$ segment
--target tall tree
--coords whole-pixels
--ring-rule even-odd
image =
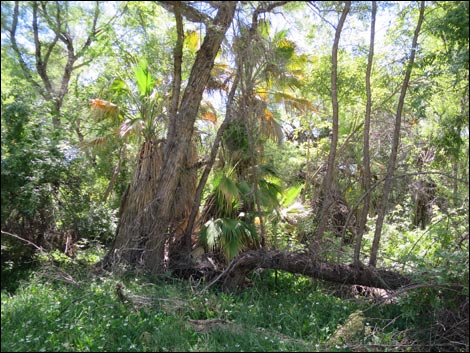
[[[404,78],[398,102],[396,117],[390,156],[388,163],[386,175],[382,195],[381,207],[379,208],[378,213],[375,230],[373,242],[370,255],[369,264],[370,266],[375,267],[377,262],[377,257],[384,220],[388,207],[388,200],[392,187],[400,139],[401,124],[403,108],[407,91],[416,54],[418,42],[418,38],[424,18],[425,5],[425,1],[422,1],[420,7],[419,18],[414,33],[409,60],[407,64]]]
[[[364,170],[363,179],[363,190],[365,194],[363,209],[360,215],[358,227],[355,242],[354,255],[353,259],[355,265],[359,265],[360,259],[360,253],[362,242],[362,238],[365,228],[369,211],[370,199],[371,178],[370,163],[370,154],[369,139],[372,101],[371,92],[371,75],[374,52],[375,27],[377,8],[377,2],[372,0],[371,28],[370,31],[370,40],[368,61],[365,80],[366,82],[366,94],[367,98],[366,107],[366,113],[364,125],[363,140],[363,166]]]
[[[100,13],[99,3],[95,2],[87,29],[80,28],[86,33],[86,38],[77,38],[71,29],[74,21],[72,7],[76,6],[65,2],[32,1],[30,5],[15,0],[12,16],[11,25],[6,25],[12,47],[25,77],[40,93],[45,100],[52,103],[52,120],[54,128],[57,132],[61,128],[60,113],[65,97],[68,92],[69,85],[73,72],[79,68],[89,64],[92,59],[86,57],[87,52],[96,37],[102,30],[98,25]],[[24,37],[24,28],[19,26],[19,21],[23,22],[30,18],[24,13],[27,7],[31,7],[33,17],[30,17],[33,38],[29,39],[34,43],[34,54],[32,59],[28,53],[28,49],[20,44],[19,37]],[[59,69],[56,63],[64,60],[61,58],[66,58],[64,62]],[[34,64],[34,70],[30,64],[31,59]],[[50,65],[53,58],[54,63]],[[57,76],[57,71],[61,72]]]
[[[169,116],[169,127],[162,157],[162,164],[156,179],[151,182],[156,184],[156,189],[155,197],[148,203],[142,205],[136,218],[126,222],[135,222],[134,232],[118,232],[115,244],[108,255],[107,261],[129,263],[133,265],[141,265],[146,269],[154,273],[160,273],[165,267],[165,257],[171,256],[168,252],[173,230],[173,210],[174,200],[182,197],[179,183],[182,177],[188,170],[184,163],[186,155],[191,152],[194,125],[204,90],[210,77],[215,58],[226,32],[232,21],[234,15],[237,2],[211,2],[212,6],[216,7],[217,15],[213,19],[185,3],[181,3],[181,13],[187,17],[196,15],[198,19],[203,18],[206,23],[206,35],[192,67],[186,87],[179,102],[174,99],[177,109],[171,109],[173,115]],[[176,10],[176,15],[178,20],[178,2],[163,2],[165,6]],[[178,90],[178,84],[173,84],[173,89]],[[171,93],[175,97],[176,91]],[[157,153],[156,149],[151,153]]]
[[[328,222],[328,212],[333,202],[331,193],[333,184],[336,153],[338,141],[339,127],[339,110],[338,103],[337,80],[338,56],[338,50],[341,34],[345,21],[351,6],[351,1],[346,1],[338,25],[336,29],[334,41],[332,49],[332,55],[331,62],[332,66],[331,71],[331,88],[332,110],[332,135],[327,167],[326,173],[322,185],[322,203],[319,214],[319,219],[314,241],[311,247],[313,251],[319,243],[320,245]]]

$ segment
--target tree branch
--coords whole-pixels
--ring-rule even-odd
[[[209,24],[214,20],[207,15],[197,10],[188,4],[182,1],[155,1],[159,4],[169,12],[175,13],[176,7],[180,8],[182,15],[188,20],[192,22],[200,23]]]
[[[9,29],[11,44],[12,42],[12,47],[18,58],[20,66],[24,74],[26,79],[35,87],[39,90],[40,94],[46,99],[51,99],[52,97],[48,91],[46,90],[33,78],[31,70],[28,66],[24,60],[16,40],[16,32],[18,23],[19,11],[19,1],[15,1],[15,3],[12,22],[12,26],[10,30]]]

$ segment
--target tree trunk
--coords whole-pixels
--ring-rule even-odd
[[[195,195],[187,227],[185,231],[184,247],[186,251],[188,255],[191,250],[191,236],[193,232],[195,222],[198,211],[201,204],[202,194],[215,160],[222,137],[226,129],[232,121],[232,114],[234,98],[239,81],[239,74],[237,73],[228,97],[226,107],[226,115],[224,121],[218,130],[210,154],[209,159],[200,178]]]
[[[115,240],[112,247],[105,259],[105,263],[111,264],[125,262],[136,264],[141,263],[141,254],[143,250],[144,243],[142,238],[145,237],[145,229],[143,229],[143,221],[142,210],[149,207],[156,195],[156,183],[163,161],[163,145],[147,141],[142,146],[139,153],[136,169],[134,173],[133,180],[126,191],[121,204],[120,217]]]
[[[143,254],[150,230],[150,226],[157,221],[148,210],[152,208],[156,200],[158,189],[157,180],[160,174],[163,162],[165,145],[164,141],[156,142],[147,141],[142,146],[138,158],[136,170],[133,177],[133,181],[124,195],[120,211],[120,219],[114,243],[104,263],[110,264],[122,262],[138,265],[143,263]],[[191,167],[197,159],[196,149],[193,142],[184,158],[183,167],[184,171],[177,178],[178,197],[167,195],[168,199],[171,200],[171,207],[172,221],[171,228],[176,239],[182,238],[191,208],[191,204],[196,189],[197,175],[196,170]],[[163,247],[161,251],[163,257]]]
[[[333,176],[335,165],[336,152],[338,140],[339,126],[338,122],[339,118],[338,106],[337,83],[337,61],[339,42],[343,26],[351,5],[351,1],[347,1],[344,8],[336,30],[332,53],[331,91],[333,115],[332,132],[332,137],[326,174],[323,181],[322,194],[322,204],[320,210],[318,224],[315,237],[311,247],[314,250],[322,242],[322,238],[328,222],[328,211],[332,204],[331,190],[333,183]]]
[[[414,62],[417,46],[418,37],[424,17],[425,1],[422,1],[421,4],[419,17],[416,29],[415,29],[409,61],[407,67],[398,103],[391,153],[387,169],[387,172],[382,195],[382,200],[380,209],[378,211],[378,215],[376,223],[375,232],[370,256],[369,265],[375,267],[377,260],[377,255],[385,216],[387,211],[388,203],[388,198],[391,191],[395,167],[398,151],[400,137],[401,123],[401,118],[406,94]]]
[[[233,291],[242,287],[246,276],[248,273],[258,268],[281,270],[293,273],[302,274],[314,278],[344,284],[354,284],[387,289],[396,289],[411,283],[411,279],[396,272],[365,267],[360,267],[323,262],[318,261],[309,253],[297,253],[274,251],[267,251],[262,249],[245,252],[231,262],[226,270],[218,280],[222,283],[222,288],[226,291]]]
[[[150,238],[146,244],[146,248],[143,254],[143,260],[145,268],[154,273],[160,273],[165,267],[163,252],[165,244],[171,236],[172,210],[172,202],[174,197],[179,198],[177,179],[183,172],[183,161],[191,142],[195,121],[204,90],[210,77],[210,73],[214,63],[215,57],[225,36],[225,32],[232,21],[237,2],[226,2],[221,5],[213,24],[208,26],[206,36],[198,53],[189,78],[188,84],[184,92],[179,111],[175,117],[169,117],[176,120],[175,125],[170,122],[164,162],[158,181],[158,189],[156,199],[151,212],[146,212],[150,230],[149,234]]]
[[[227,30],[233,19],[237,2],[224,2],[219,5],[217,16],[208,27],[204,41],[197,55],[191,71],[187,86],[184,92],[178,112],[170,118],[166,144],[163,153],[162,164],[157,179],[151,182],[146,182],[156,189],[148,204],[140,205],[139,213],[135,218],[127,221],[139,224],[139,233],[133,232],[131,228],[127,231],[119,229],[115,243],[109,255],[120,261],[124,259],[132,265],[140,265],[150,272],[158,274],[164,271],[172,254],[168,253],[170,243],[174,238],[176,225],[175,218],[175,204],[182,204],[188,195],[184,194],[182,179],[191,171],[185,163],[185,157],[192,151],[192,139],[195,122],[203,92],[209,79],[216,55]],[[114,257],[113,251],[121,254],[118,258]],[[126,248],[120,248],[116,245],[126,245]],[[190,208],[192,202],[186,202]]]
[[[370,156],[369,149],[369,142],[370,126],[372,101],[371,96],[371,75],[374,51],[375,26],[377,7],[377,2],[372,0],[372,13],[370,37],[370,45],[366,75],[366,92],[367,98],[366,109],[366,113],[363,136],[364,136],[363,157],[364,172],[363,179],[363,188],[365,195],[364,203],[362,211],[360,214],[358,227],[356,235],[353,260],[355,265],[358,266],[360,262],[360,253],[362,242],[363,233],[364,233],[369,211],[370,198],[370,194],[369,190],[371,186]]]

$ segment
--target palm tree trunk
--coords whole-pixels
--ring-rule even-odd
[[[165,246],[171,237],[173,214],[173,199],[179,197],[178,181],[184,172],[184,158],[191,146],[195,120],[197,115],[203,92],[209,79],[216,55],[225,36],[226,31],[232,21],[237,3],[233,2],[225,2],[219,5],[219,10],[213,24],[208,26],[206,36],[198,53],[191,71],[187,86],[184,92],[178,113],[170,118],[167,144],[165,150],[165,156],[157,183],[158,187],[155,199],[144,215],[143,221],[148,232],[145,241],[145,248],[142,254],[142,262],[145,268],[154,273],[161,273],[165,268],[165,256],[171,256],[171,254],[165,254]]]

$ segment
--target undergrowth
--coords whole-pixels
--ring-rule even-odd
[[[403,351],[418,350],[408,324],[413,321],[403,313],[404,304],[377,305],[369,302],[337,298],[320,281],[313,281],[307,277],[272,271],[254,272],[251,277],[253,285],[236,294],[227,294],[212,288],[208,291],[202,291],[205,284],[179,280],[168,275],[150,279],[142,275],[130,274],[118,276],[94,270],[93,264],[101,254],[89,250],[73,260],[56,254],[54,264],[42,258],[42,265],[13,292],[2,291],[1,300],[2,339],[0,351],[123,351],[371,351]],[[122,284],[125,301],[117,295],[117,283]]]

